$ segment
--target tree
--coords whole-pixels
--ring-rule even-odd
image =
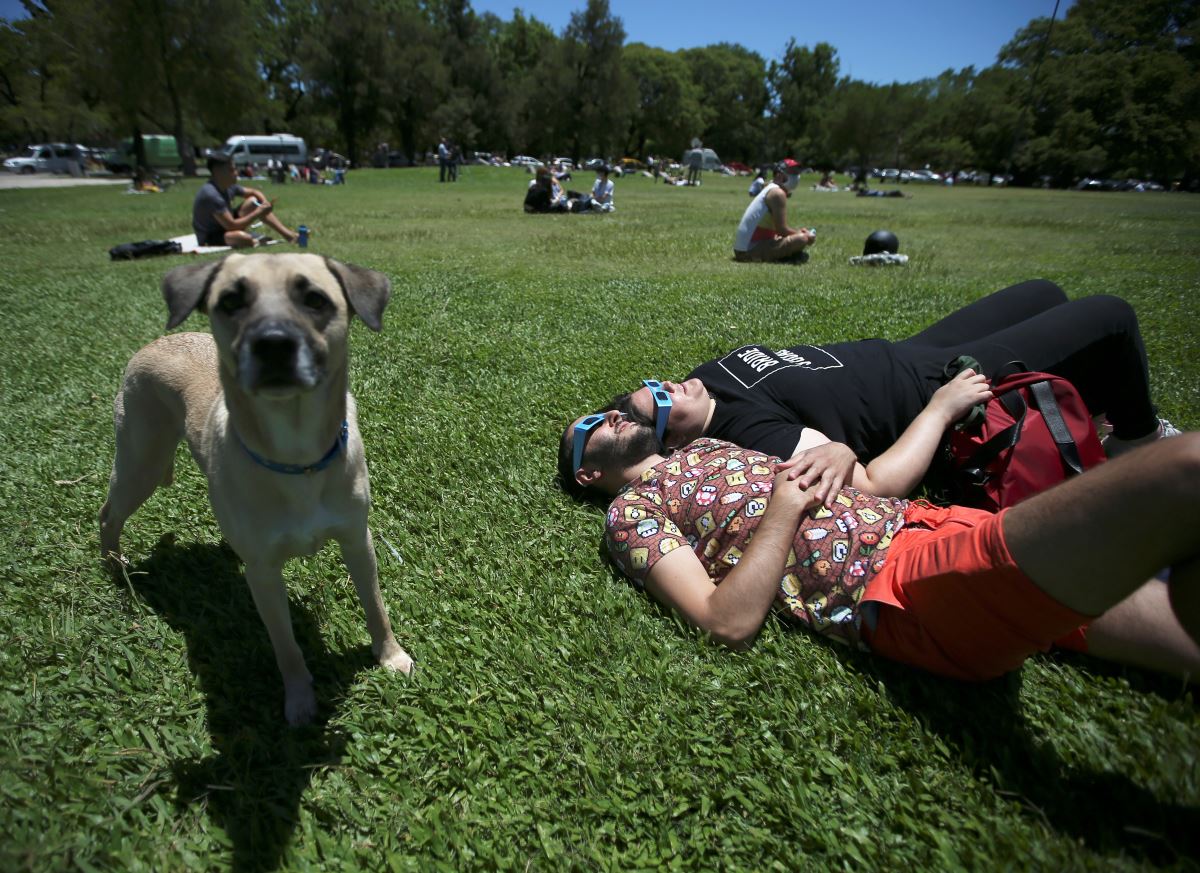
[[[836,89],[826,121],[830,149],[841,158],[839,162],[857,165],[861,176],[879,164],[894,144],[896,135],[895,124],[896,115],[894,102],[899,86],[881,86],[848,79],[842,80]]]
[[[778,154],[809,155],[821,149],[820,121],[824,113],[824,104],[837,86],[839,65],[835,48],[827,43],[819,42],[811,49],[796,45],[794,39],[789,39],[780,62],[771,62],[767,75],[771,96],[773,143]],[[822,155],[812,161],[830,166],[828,155]]]
[[[1089,173],[1164,177],[1196,173],[1194,123],[1200,112],[1200,69],[1197,64],[1197,5],[1195,0],[1146,0],[1136,4],[1107,0],[1080,0],[1052,30],[1048,19],[1037,19],[1021,30],[1001,52],[1001,63],[1021,76],[1027,85],[1027,125],[1014,140],[1014,160],[1018,173],[1028,178],[1045,169],[1062,182]]]
[[[329,111],[336,120],[342,148],[353,162],[363,157],[365,143],[380,123],[384,100],[391,74],[387,27],[380,26],[377,4],[367,0],[316,0],[315,13],[301,41],[300,56],[306,91],[311,94],[316,105]]]
[[[542,154],[556,149],[554,138],[556,113],[547,111],[547,103],[554,98],[545,83],[559,81],[565,73],[561,66],[562,56],[558,38],[549,26],[533,17],[527,17],[517,8],[510,22],[502,22],[494,29],[491,50],[496,60],[498,75],[507,82],[500,113],[503,128],[498,141],[510,156],[517,153]]]
[[[572,13],[570,22],[564,31],[559,47],[566,75],[560,80],[557,104],[562,110],[559,142],[570,143],[571,156],[578,161],[584,148],[602,155],[623,144],[635,100],[634,89],[621,61],[625,32],[621,21],[610,13],[608,0],[589,0],[584,10]]]
[[[44,5],[27,4],[30,18],[14,22],[0,22],[0,141],[15,143],[28,141],[64,140],[73,142],[102,136],[113,123],[102,100],[100,87],[94,77],[79,74],[92,67],[92,43],[98,11],[85,4],[71,4],[71,28],[65,27],[66,17],[59,17]]]
[[[770,156],[766,138],[765,114],[768,108],[768,93],[766,83],[766,66],[761,56],[739,45],[723,43],[706,47],[686,50],[682,53],[691,70],[703,111],[704,128],[696,132],[706,145],[714,149],[723,159],[758,162]]]
[[[672,155],[682,154],[697,131],[702,130],[704,116],[698,98],[698,92],[687,63],[681,55],[639,43],[626,46],[624,57],[625,63],[637,93],[637,102],[632,116],[626,151],[643,159],[648,152]]]

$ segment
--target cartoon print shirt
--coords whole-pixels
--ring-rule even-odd
[[[891,447],[928,401],[939,382],[926,382],[898,345],[878,338],[820,346],[798,345],[784,349],[759,344],[745,345],[694,369],[687,378],[699,378],[717,402],[706,434],[770,455],[790,457],[805,426],[821,431],[832,441],[846,443],[864,463]]]
[[[642,587],[651,568],[664,555],[680,547],[692,548],[714,583],[719,585],[745,552],[769,503],[778,458],[702,437],[648,470],[614,499],[606,515],[606,545],[611,558],[638,587]],[[814,631],[860,648],[859,601],[874,600],[867,588],[883,566],[887,548],[902,526],[907,501],[866,495],[852,488],[843,488],[831,509],[819,505],[804,514],[785,564],[777,599],[784,609]]]

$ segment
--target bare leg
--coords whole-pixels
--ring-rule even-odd
[[[339,541],[344,561],[349,571],[365,613],[373,651],[378,661],[382,666],[408,674],[413,670],[413,661],[395,639],[378,584],[377,564],[370,529],[364,529],[364,536],[360,539],[350,539]]]
[[[1150,669],[1189,679],[1200,679],[1200,647],[1187,633],[1177,620],[1170,604],[1167,585],[1153,578],[1094,621],[1087,630],[1088,654],[1104,659]]]
[[[284,225],[274,213],[271,212],[262,217],[262,221],[273,229],[287,241],[292,242],[297,238],[298,234]],[[254,244],[253,237],[243,231],[231,231],[226,233],[226,243],[237,247],[245,244],[229,240],[232,234],[244,234],[250,245]],[[256,207],[251,200],[246,200],[242,204],[238,212],[239,217],[244,217],[254,211]]]
[[[317,706],[312,686],[312,678],[306,666],[303,655],[295,639],[290,616],[286,589],[281,573],[282,567],[271,564],[247,562],[246,575],[258,612],[266,628],[273,647],[285,690],[285,714],[289,724],[295,726],[309,723],[315,715]]]
[[[294,242],[298,235],[296,232],[284,225],[280,219],[273,212],[263,216],[263,221],[278,233],[286,240],[290,242]]]
[[[793,256],[807,248],[811,243],[810,239],[806,233],[797,233],[786,237],[763,241],[746,253],[744,258],[739,259],[762,262],[782,260]]]
[[[1064,605],[1086,615],[1100,615],[1123,600],[1162,566],[1174,567],[1170,584],[1171,602],[1180,623],[1193,640],[1200,640],[1200,598],[1194,590],[1200,582],[1200,486],[1200,434],[1187,434],[1142,448],[1034,497],[1009,511],[1004,518],[1004,533],[1014,560],[1036,585]]]
[[[248,248],[253,247],[257,244],[255,238],[245,231],[227,231],[224,235],[225,244],[237,248]]]

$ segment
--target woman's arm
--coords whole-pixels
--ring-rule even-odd
[[[855,463],[850,485],[862,491],[880,496],[903,497],[911,491],[925,474],[946,430],[973,406],[991,398],[992,394],[986,377],[967,368],[938,390],[893,446],[865,466]],[[805,453],[801,451],[785,463],[789,476],[802,482],[809,482],[808,468],[804,467]],[[813,448],[829,440],[820,432],[806,428],[799,448]]]
[[[788,479],[786,470],[776,475],[771,500],[743,556],[718,587],[712,582],[700,561],[690,549],[679,548],[661,558],[650,570],[646,580],[646,588],[656,599],[678,612],[687,622],[708,632],[717,641],[732,648],[746,648],[759,630],[775,598],[802,514],[817,501],[813,495]]]

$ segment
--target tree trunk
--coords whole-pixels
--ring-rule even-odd
[[[132,146],[134,159],[133,162],[133,178],[136,180],[140,178],[144,178],[144,174],[148,173],[148,169],[145,148],[145,144],[143,140],[139,125],[135,122],[133,128]]]

